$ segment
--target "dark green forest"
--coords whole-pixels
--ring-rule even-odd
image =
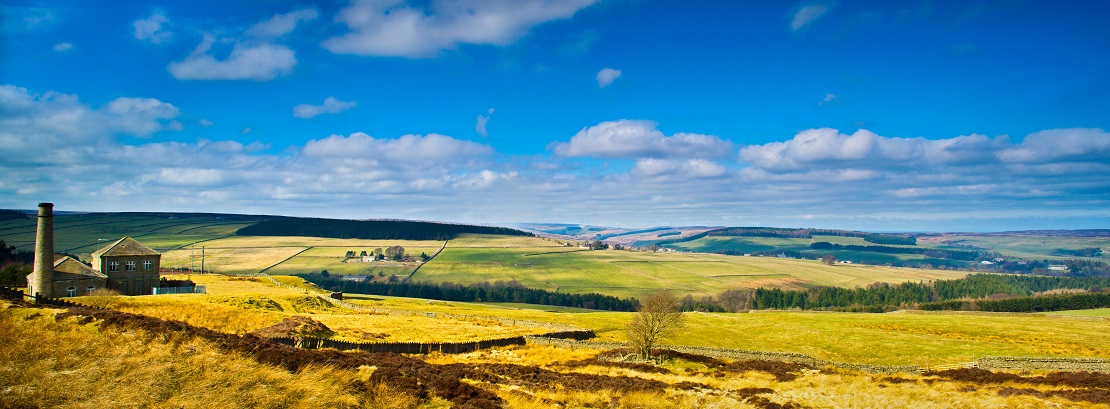
[[[507,302],[616,311],[635,311],[639,305],[638,301],[630,298],[626,299],[595,293],[575,294],[552,292],[540,289],[527,288],[514,281],[476,284],[468,286],[450,283],[388,283],[360,280],[346,280],[334,277],[327,277],[317,273],[297,275],[328,291],[340,291],[346,293],[393,296],[465,302]]]
[[[241,228],[236,234],[242,236],[297,236],[354,239],[407,240],[447,240],[464,233],[501,235],[532,236],[534,234],[510,228],[411,221],[383,220],[351,220],[304,218],[277,218]]]
[[[728,311],[771,309],[832,310],[838,311],[881,312],[904,308],[960,309],[964,302],[972,300],[979,306],[989,305],[985,311],[1005,311],[1022,312],[1027,308],[1023,302],[1041,306],[1042,301],[1014,301],[1024,299],[1033,300],[1043,298],[1033,294],[1056,290],[1091,291],[1083,294],[1097,294],[1106,288],[1110,288],[1110,277],[1058,277],[991,274],[973,274],[960,279],[929,282],[908,282],[896,285],[877,283],[864,287],[849,288],[833,287],[816,287],[805,290],[789,290],[760,288],[755,290],[729,290],[714,299],[701,299],[700,304],[712,303]],[[1047,305],[1072,306],[1092,302],[1075,294],[1056,295],[1061,298],[1076,297],[1075,303],[1061,302]],[[702,307],[703,310],[716,310],[711,307]]]

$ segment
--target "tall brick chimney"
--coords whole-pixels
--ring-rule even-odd
[[[53,219],[53,203],[40,203],[39,207],[33,272],[28,278],[28,291],[30,295],[38,294],[44,297],[54,298],[53,290],[54,266]]]

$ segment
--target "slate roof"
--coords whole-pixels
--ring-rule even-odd
[[[101,278],[107,278],[107,276],[76,260],[69,256],[65,256],[56,260],[54,264],[55,280],[78,279],[90,277]]]
[[[126,236],[92,254],[94,257],[113,256],[152,256],[161,254],[150,248],[127,236]]]

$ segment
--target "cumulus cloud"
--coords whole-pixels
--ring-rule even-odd
[[[293,31],[299,23],[314,20],[318,18],[318,11],[314,8],[307,8],[283,14],[276,15],[265,21],[256,24],[247,30],[246,34],[253,37],[260,38],[277,38],[285,35]]]
[[[76,96],[54,92],[35,94],[24,88],[11,85],[1,85],[0,93],[0,125],[5,131],[0,132],[0,141],[9,142],[14,146],[37,145],[47,147],[71,143],[88,143],[118,133],[144,137],[168,128],[174,127],[172,119],[179,115],[179,109],[171,104],[151,98],[119,97],[101,108],[94,108],[80,102]]]
[[[838,101],[838,96],[834,94],[830,93],[826,93],[826,95],[822,100],[818,102],[817,106],[823,106]]]
[[[487,124],[490,117],[495,110],[494,108],[489,108],[487,115],[478,114],[476,121],[475,128],[476,133],[477,133],[483,137],[488,137]]]
[[[56,51],[61,52],[69,51],[73,48],[73,44],[66,42],[62,42],[64,43],[58,43],[52,48]]]
[[[829,11],[837,5],[830,2],[828,3],[815,3],[799,5],[792,13],[790,21],[790,27],[792,31],[798,31],[823,16]]]
[[[697,178],[716,177],[724,175],[726,171],[725,167],[713,161],[703,159],[675,160],[646,158],[637,161],[632,171],[635,175],[651,177],[677,176],[687,178]]]
[[[299,10],[284,14],[277,15],[265,21],[256,24],[247,30],[245,37],[232,39],[226,38],[218,38],[211,34],[205,34],[201,42],[184,60],[171,63],[167,68],[174,77],[181,80],[243,80],[266,81],[291,73],[298,62],[294,51],[287,46],[274,42],[280,37],[292,32],[299,23],[317,18],[318,12],[314,8]],[[231,49],[226,58],[218,60],[211,52],[214,45],[226,46],[230,45]]]
[[[293,109],[293,116],[298,118],[309,119],[325,113],[334,114],[349,110],[358,105],[353,101],[348,102],[339,100],[329,95],[324,101],[322,105],[298,104]]]
[[[975,209],[992,206],[1026,208],[1029,200],[1042,200],[1053,203],[1106,202],[1105,192],[1110,189],[1110,134],[1100,129],[1055,129],[1030,134],[1019,143],[1013,143],[1008,136],[990,137],[975,134],[942,139],[884,137],[866,130],[843,134],[834,129],[823,128],[799,132],[791,140],[744,147],[740,152],[743,181],[770,190],[800,192],[820,191],[832,203],[856,203],[862,208],[896,207],[915,208],[923,212],[969,210],[966,203],[976,202]]]
[[[333,135],[323,139],[307,141],[303,149],[304,155],[312,157],[357,158],[378,161],[401,163],[411,161],[452,162],[460,158],[470,158],[486,156],[492,153],[492,148],[486,145],[438,134],[418,135],[405,135],[395,139],[378,139],[359,131],[348,136]]]
[[[752,225],[931,230],[985,226],[1024,228],[1102,225],[1110,220],[1110,133],[1100,129],[1051,129],[1016,138],[972,134],[941,139],[887,137],[863,130],[845,134],[833,129],[810,129],[783,140],[740,148],[711,135],[663,134],[649,121],[614,121],[587,127],[568,141],[553,145],[551,154],[509,158],[485,144],[437,134],[376,137],[359,132],[310,140],[272,153],[269,146],[232,134],[237,140],[164,141],[130,138],[172,128],[182,112],[170,102],[134,96],[85,103],[73,95],[55,92],[36,93],[10,84],[0,87],[0,179],[0,207],[24,208],[40,201],[55,201],[66,209],[94,211],[208,211],[336,217],[380,217],[488,223],[551,220],[614,225]],[[581,157],[628,159],[621,161],[566,160]],[[723,149],[727,155],[704,154]],[[183,161],[151,158],[189,158]]]
[[[453,49],[462,44],[505,46],[515,42],[535,26],[545,22],[568,18],[598,0],[575,0],[561,1],[539,0],[505,0],[487,1],[465,0],[434,0],[424,8],[398,0],[353,0],[351,4],[339,12],[335,19],[350,28],[350,32],[325,40],[322,45],[333,53],[369,56],[391,56],[413,58],[433,57],[443,50]]]
[[[215,124],[211,121],[206,119],[200,119],[199,121],[198,119],[198,124],[204,127],[209,127]]]
[[[648,120],[624,120],[604,122],[581,130],[567,142],[553,144],[551,148],[558,156],[569,157],[623,158],[629,159],[648,158],[721,158],[731,156],[734,148],[732,143],[711,135],[688,133],[678,133],[667,136],[657,129],[657,124]]]
[[[133,35],[135,39],[148,42],[155,44],[160,44],[165,42],[172,38],[173,33],[164,29],[162,26],[170,21],[163,11],[156,11],[146,18],[137,20],[133,22]]]
[[[620,77],[623,71],[610,68],[605,68],[596,73],[596,79],[598,83],[599,87],[603,88],[613,83],[616,79]]]

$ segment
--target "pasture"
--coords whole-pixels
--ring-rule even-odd
[[[815,285],[825,285],[846,287],[863,286],[876,282],[893,283],[963,277],[963,272],[856,265],[828,266],[815,261],[761,257],[745,257],[710,254],[637,252],[606,250],[591,251],[561,246],[556,243],[539,238],[484,236],[467,236],[450,242],[441,254],[422,268],[413,276],[413,280],[467,284],[505,280],[515,280],[528,287],[577,293],[597,292],[624,297],[639,296],[655,291],[666,290],[697,296],[716,295],[730,288],[775,287],[797,289]]]
[[[1105,261],[1110,258],[1110,237],[1084,237],[1062,236],[1032,235],[1001,235],[997,234],[981,235],[962,233],[945,234],[923,237],[918,240],[931,244],[955,246],[963,246],[988,249],[999,252],[1006,256],[1037,260],[1049,259],[1054,260],[1075,259],[1098,260]],[[1108,251],[1100,257],[1080,257],[1066,252],[1085,248],[1100,248]]]
[[[873,246],[877,244],[865,242],[862,238],[833,236],[816,236],[812,239],[808,238],[741,237],[723,236],[709,236],[686,242],[668,244],[667,247],[682,251],[722,253],[727,252],[734,254],[762,252],[767,253],[775,253],[783,251],[793,251],[815,257],[820,257],[831,254],[839,260],[880,265],[890,263],[899,263],[909,261],[924,261],[926,256],[918,254],[899,254],[883,253],[838,249],[827,249],[815,250],[810,248],[811,243],[821,241],[845,245],[868,245]],[[913,246],[894,246],[886,245],[890,247],[915,247]]]
[[[360,275],[382,273],[387,276],[396,274],[404,277],[419,264],[386,261],[369,263],[344,262],[347,251],[355,251],[357,255],[364,251],[371,253],[376,249],[399,245],[405,248],[407,254],[419,256],[422,252],[432,256],[444,243],[440,241],[427,241],[338,239],[309,237],[234,236],[203,242],[207,271],[228,274],[253,274],[264,270],[272,274],[299,274],[326,270],[330,273],[344,275]],[[199,255],[201,250],[189,247],[164,252],[162,267],[190,267],[190,257]],[[194,260],[192,264],[199,268],[199,261]]]

